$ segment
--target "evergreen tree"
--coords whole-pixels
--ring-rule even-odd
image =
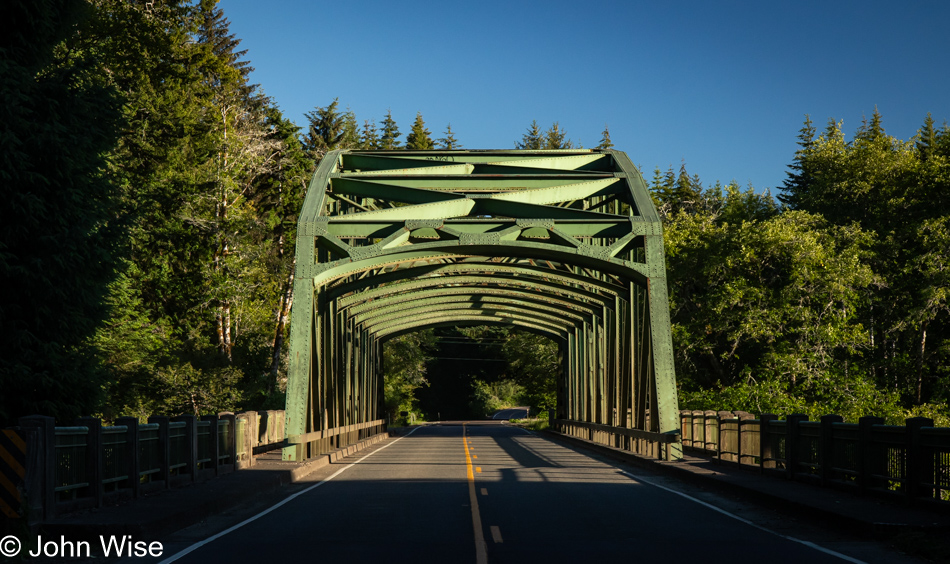
[[[462,145],[456,140],[450,124],[448,124],[443,138],[438,139],[437,141],[439,149],[452,150],[463,149]]]
[[[562,130],[561,130],[558,122],[554,122],[549,130],[545,133],[544,142],[544,149],[570,149],[574,148],[572,141],[566,138],[566,133]]]
[[[308,131],[303,142],[305,148],[317,161],[329,151],[340,148],[346,134],[346,127],[345,116],[338,113],[338,98],[335,98],[327,107],[316,107],[314,111],[305,114],[309,124]]]
[[[671,166],[666,173],[661,176],[659,168],[655,170],[652,189],[655,196],[655,200],[659,202],[658,209],[664,217],[673,217],[680,213],[694,214],[705,206],[702,187],[697,176],[690,177],[683,162],[677,175]]]
[[[431,133],[425,126],[421,113],[419,112],[410,132],[407,136],[406,145],[406,150],[430,150],[434,148],[434,144],[431,138]]]
[[[271,138],[279,142],[278,149],[274,156],[275,166],[257,181],[252,196],[253,206],[260,212],[252,225],[250,247],[263,250],[256,262],[264,267],[249,271],[250,281],[248,285],[259,290],[256,300],[271,314],[269,326],[261,323],[270,345],[269,376],[265,389],[253,391],[258,393],[275,394],[284,388],[285,380],[281,371],[285,369],[285,356],[287,352],[286,336],[289,328],[289,317],[293,299],[293,286],[295,270],[294,243],[296,239],[296,227],[305,193],[315,164],[303,148],[298,138],[299,128],[283,116],[277,108],[269,107],[267,113],[267,123]]]
[[[213,54],[221,59],[219,69],[228,74],[235,71],[239,74],[240,78],[220,76],[211,76],[214,85],[218,82],[226,80],[234,80],[241,85],[241,89],[245,97],[249,97],[257,87],[248,83],[249,74],[254,70],[247,61],[241,59],[247,55],[247,50],[236,50],[241,42],[229,29],[230,23],[215,0],[201,0],[199,5],[200,23],[198,42],[209,47]]]
[[[243,52],[233,51],[238,42],[228,28],[229,23],[214,0],[203,0],[200,5],[201,15],[197,48],[206,55],[198,69],[209,86],[213,119],[209,119],[209,140],[215,156],[200,165],[206,191],[186,213],[186,217],[204,232],[204,251],[209,254],[202,264],[208,293],[206,301],[214,304],[213,339],[222,358],[229,364],[233,361],[233,351],[236,337],[234,314],[247,297],[243,273],[249,266],[242,227],[253,218],[255,210],[248,204],[247,193],[257,177],[267,173],[279,144],[268,137],[263,110],[268,100],[253,94],[255,87],[247,83],[247,65],[240,62]]]
[[[654,205],[662,217],[665,217],[667,211],[662,208],[663,203],[660,198],[660,194],[664,187],[664,177],[663,173],[659,167],[655,167],[653,177],[649,185],[651,197]]]
[[[378,132],[375,121],[365,120],[360,139],[360,148],[364,150],[378,150],[380,147],[380,141]]]
[[[119,278],[108,287],[109,318],[95,336],[96,355],[110,371],[103,416],[130,414],[146,416],[152,413],[150,399],[160,393],[152,385],[158,364],[169,361],[182,342],[182,335],[192,334],[196,318],[204,318],[203,294],[194,290],[205,286],[205,272],[199,266],[206,257],[207,234],[198,231],[182,211],[201,199],[208,172],[202,168],[217,151],[208,122],[220,114],[212,109],[211,79],[199,70],[212,50],[195,42],[202,19],[199,7],[173,0],[155,5],[112,0],[95,2],[94,17],[80,29],[70,50],[73,54],[92,52],[101,62],[102,74],[115,84],[124,97],[119,141],[104,170],[118,190],[122,207],[121,215],[128,219],[128,237],[123,243]]]
[[[869,140],[876,140],[880,139],[886,135],[882,123],[882,117],[876,105],[873,114],[872,112],[872,117],[867,127],[866,135]]]
[[[115,276],[114,265],[123,231],[118,216],[119,192],[103,173],[108,164],[104,157],[116,144],[121,115],[118,94],[89,51],[78,48],[79,28],[91,17],[88,4],[59,0],[4,3],[0,9],[0,115],[0,195],[4,201],[0,209],[0,326],[0,427],[15,423],[17,417],[33,414],[52,415],[62,425],[81,415],[93,413],[98,406],[105,373],[88,344],[107,312],[104,291]]]
[[[928,112],[923,125],[918,131],[916,138],[915,145],[919,157],[922,161],[926,161],[932,156],[937,145],[937,131],[934,126],[934,121],[931,114]]]
[[[808,172],[807,182],[793,182],[786,188],[797,208],[822,215],[836,225],[845,226],[856,224],[875,235],[869,262],[878,278],[866,291],[866,301],[860,312],[863,324],[870,329],[869,350],[862,365],[880,386],[899,390],[916,405],[950,397],[950,382],[933,376],[940,373],[950,350],[950,319],[941,298],[942,277],[938,274],[944,259],[932,246],[934,242],[943,240],[944,218],[950,216],[950,186],[945,159],[925,157],[939,141],[939,134],[930,132],[932,125],[928,119],[915,142],[903,142],[886,135],[879,112],[875,110],[870,121],[861,125],[850,143],[845,142],[840,125],[831,119],[825,132],[797,157],[801,170]]]
[[[605,128],[602,134],[602,138],[600,142],[596,148],[604,150],[610,149],[614,147],[614,145],[611,140],[609,131],[609,127],[605,123]]]
[[[343,126],[343,135],[339,145],[340,148],[351,149],[356,149],[361,147],[361,141],[358,123],[354,112],[348,107],[346,111],[342,114]]]
[[[945,121],[943,125],[936,134],[936,141],[934,150],[935,154],[943,157],[946,159],[950,159],[950,126]]]
[[[799,200],[810,187],[810,171],[806,169],[810,152],[814,144],[816,131],[809,116],[806,115],[804,124],[799,133],[798,140],[799,149],[797,150],[792,164],[787,167],[792,170],[786,173],[788,178],[784,182],[784,189],[786,193],[778,196],[779,201],[793,208],[798,207]]]
[[[391,114],[391,110],[387,110],[387,113],[382,123],[382,126],[379,143],[379,148],[383,150],[390,150],[399,149],[401,144],[398,138],[400,133],[397,125]]]
[[[544,141],[543,135],[535,119],[533,120],[527,131],[523,136],[521,142],[516,142],[516,148],[523,150],[539,150],[542,148]]]
[[[269,195],[279,168],[289,169],[276,124],[268,118],[269,104],[247,81],[236,40],[213,1],[194,5],[171,3],[150,6],[113,0],[104,0],[96,5],[103,12],[94,34],[83,34],[97,51],[115,57],[105,62],[127,96],[128,126],[113,157],[110,172],[127,191],[127,205],[134,215],[127,261],[121,279],[110,288],[111,320],[95,338],[101,354],[114,373],[106,414],[134,413],[143,417],[170,404],[165,399],[179,388],[170,379],[200,388],[210,378],[234,376],[233,364],[254,375],[239,382],[240,388],[215,393],[221,409],[233,404],[234,394],[252,385],[271,363],[257,343],[274,334],[271,312],[278,308],[278,288],[285,270],[274,269],[271,279],[263,276],[280,246],[280,201],[293,198]],[[192,389],[196,398],[205,391]]]

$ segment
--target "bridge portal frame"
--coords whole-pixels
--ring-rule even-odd
[[[310,184],[298,225],[286,406],[288,445],[283,459],[300,461],[329,446],[318,440],[326,429],[353,427],[383,418],[383,343],[390,338],[427,327],[461,325],[508,325],[543,335],[559,343],[563,368],[558,384],[556,419],[638,430],[643,437],[655,437],[667,459],[682,456],[680,443],[668,435],[678,433],[679,424],[661,224],[641,174],[623,152],[606,150],[512,151],[332,151],[322,159]]]

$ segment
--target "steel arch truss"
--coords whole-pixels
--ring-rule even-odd
[[[441,151],[331,152],[323,159],[311,182],[298,226],[295,283],[286,407],[289,460],[314,455],[320,431],[364,425],[383,416],[382,345],[388,338],[427,327],[489,324],[513,326],[549,337],[561,344],[562,372],[558,385],[557,419],[635,431],[636,436],[671,445],[666,456],[679,456],[678,442],[668,440],[679,426],[661,224],[641,175],[622,151],[573,150],[569,151]]]

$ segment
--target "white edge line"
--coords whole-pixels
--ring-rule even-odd
[[[265,510],[233,526],[193,545],[159,562],[159,564],[169,564],[214,541],[254,521],[275,510],[296,498],[311,491],[330,481],[340,474],[358,464],[367,458],[409,436],[422,427],[417,427],[405,435],[386,445],[367,454],[358,460],[342,468],[320,482],[296,493],[288,497]]]
[[[788,540],[807,546],[816,550],[855,564],[868,564],[865,562],[832,550],[824,548],[809,541],[802,540],[797,538],[782,534],[762,526],[708,503],[681,492],[652,482],[641,477],[636,476],[624,470],[616,468],[623,474],[632,479],[680,496],[729,517],[763,531]]]

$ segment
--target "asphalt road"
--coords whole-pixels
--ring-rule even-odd
[[[515,407],[512,408],[501,410],[492,415],[492,419],[497,420],[522,419],[528,417],[529,407]]]
[[[711,562],[766,561],[770,563],[903,562],[867,543],[853,543],[822,531],[814,531],[762,509],[750,508],[681,486],[668,478],[626,468],[514,427],[493,423],[420,427],[410,435],[384,443],[327,467],[312,483],[298,486],[293,496],[253,517],[223,534],[211,523],[186,532],[167,544],[163,562],[195,563],[220,562],[327,562],[486,563],[652,561]]]

